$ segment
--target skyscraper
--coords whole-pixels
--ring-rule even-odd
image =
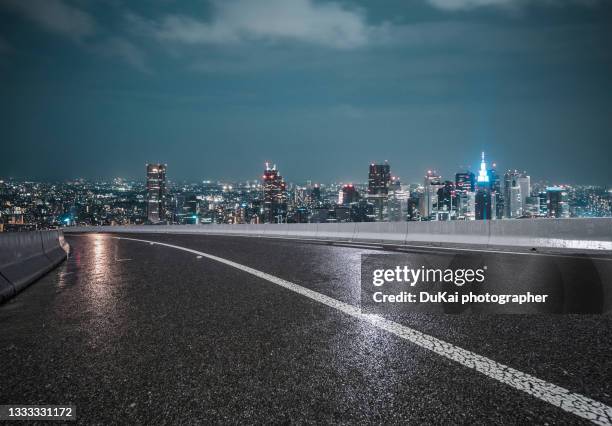
[[[502,219],[504,216],[504,212],[505,204],[504,195],[502,189],[500,177],[495,168],[496,164],[493,164],[491,169],[489,169],[490,180],[491,196],[491,209],[492,207],[491,216],[492,219]]]
[[[518,186],[520,187],[521,199],[521,205],[522,213],[525,214],[529,210],[528,205],[528,199],[531,195],[531,190],[530,177],[523,171],[517,179]]]
[[[263,223],[281,223],[286,220],[287,212],[287,200],[286,185],[282,177],[278,172],[276,165],[271,166],[266,162],[263,178]]]
[[[149,223],[159,223],[166,220],[166,164],[147,164],[147,219]]]
[[[386,162],[383,164],[376,164],[372,163],[369,168],[368,183],[368,195],[387,195],[389,190],[389,185],[391,178],[390,169],[390,165]]]
[[[429,220],[432,215],[436,213],[437,209],[438,200],[437,196],[438,190],[442,185],[442,177],[434,171],[428,170],[426,175],[424,178],[424,189],[422,201],[420,208],[421,212],[421,217],[425,220]]]
[[[483,188],[479,188],[475,195],[475,220],[490,220],[492,215],[492,208],[491,203],[492,199],[490,190]]]
[[[468,192],[474,192],[475,188],[475,176],[472,172],[466,171],[468,172],[462,172],[456,173],[455,178],[455,185],[457,191]]]
[[[509,170],[504,174],[504,186],[503,186],[505,214],[504,214],[506,218],[516,218],[522,216],[522,197],[520,184],[518,178],[522,175],[516,170],[513,171]]]
[[[390,165],[386,162],[383,164],[370,164],[368,179],[368,200],[374,205],[374,209],[377,220],[381,221],[386,219],[388,204],[389,185],[391,180]]]
[[[437,198],[438,220],[451,220],[455,216],[456,208],[457,203],[455,199],[456,197],[455,186],[453,182],[449,181],[445,181],[443,185],[440,186],[437,192]]]
[[[402,189],[401,181],[398,176],[392,176],[389,186],[388,207],[388,221],[406,221],[406,216],[407,202],[409,194]]]
[[[455,174],[455,191],[456,195],[455,200],[456,219],[474,219],[474,212],[469,208],[473,203],[470,202],[475,190],[475,183],[476,181],[474,173],[468,171],[464,172],[460,172]]]
[[[479,173],[477,179],[477,187],[475,199],[475,220],[490,220],[492,217],[491,213],[492,211],[491,205],[492,201],[491,196],[491,179],[486,165],[484,152],[482,152]]]
[[[569,208],[567,200],[567,191],[562,187],[546,187],[547,201],[547,216],[557,218],[569,218]]]
[[[354,202],[358,201],[359,197],[359,194],[353,184],[347,184],[343,186],[341,192],[340,190],[340,195],[341,199],[339,199],[339,204],[347,206]]]

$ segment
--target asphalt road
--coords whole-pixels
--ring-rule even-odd
[[[80,424],[137,423],[354,423],[587,424],[585,419],[419,345],[364,320],[252,274],[196,253],[103,235],[66,236],[73,250],[69,260],[0,308],[0,404],[75,404]],[[452,315],[419,313],[394,317],[394,322],[450,344],[464,349],[612,407],[612,317],[607,315]],[[332,298],[347,307],[360,305],[360,254],[381,252],[367,249],[254,238],[173,235],[132,235],[137,238],[172,244],[238,263]],[[538,273],[554,262],[569,271],[589,270],[609,278],[611,260],[504,253],[464,253],[490,264],[501,263],[519,280],[540,279]],[[419,256],[456,256],[454,251],[423,250]],[[599,418],[600,423],[610,422],[610,418]]]

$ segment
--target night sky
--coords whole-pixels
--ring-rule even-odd
[[[612,184],[612,2],[604,0],[397,0],[375,1],[261,0],[188,1],[0,0],[0,105],[1,127],[0,176],[35,179],[108,178],[119,176],[144,179],[145,162],[166,162],[171,180],[239,180],[260,178],[265,159],[275,162],[288,181],[366,181],[369,162],[389,160],[392,171],[406,182],[421,181],[426,169],[436,169],[448,178],[462,166],[477,169],[481,149],[502,169],[524,169],[535,179],[548,179],[554,183]]]

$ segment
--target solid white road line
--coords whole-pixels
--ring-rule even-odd
[[[444,341],[395,322],[383,318],[377,315],[362,314],[359,308],[280,278],[221,257],[180,246],[147,240],[121,237],[112,238],[135,241],[168,247],[195,254],[227,265],[268,281],[366,322],[467,367],[475,370],[489,377],[558,407],[568,412],[589,420],[598,425],[612,425],[612,408],[600,402],[545,381]]]

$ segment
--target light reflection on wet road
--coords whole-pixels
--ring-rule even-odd
[[[472,423],[581,422],[580,419],[359,321],[261,280],[212,261],[154,245],[113,239],[108,235],[67,236],[73,252],[67,263],[0,308],[1,387],[0,400],[22,403],[75,403],[85,422],[183,422],[196,419],[203,422],[262,422],[291,420],[314,422],[468,422]],[[611,405],[612,389],[606,373],[612,370],[610,356],[612,323],[609,316],[458,316],[417,314],[401,319],[414,328]],[[143,237],[193,248],[250,266],[356,306],[359,302],[359,256],[373,250],[242,238],[160,235]],[[537,260],[529,259],[529,270],[537,270]]]

